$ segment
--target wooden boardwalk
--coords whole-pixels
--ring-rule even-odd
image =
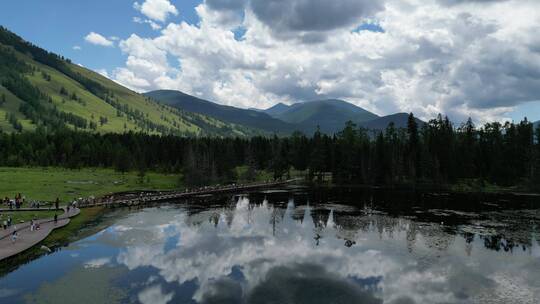
[[[183,191],[149,192],[142,192],[129,194],[118,197],[111,196],[101,201],[91,201],[84,203],[78,203],[78,207],[81,208],[97,206],[108,206],[113,207],[132,206],[186,199],[211,195],[223,194],[254,190],[259,189],[280,186],[298,181],[300,179],[289,179],[291,180],[247,184],[209,187],[205,187]]]
[[[36,221],[40,224],[40,229],[35,231],[30,231],[30,222],[19,224],[15,224],[6,230],[1,230],[0,235],[0,261],[22,252],[34,246],[43,240],[55,229],[65,226],[70,223],[70,218],[80,214],[80,209],[76,208],[71,208],[69,213],[66,212],[58,217],[57,223],[54,223],[54,219],[45,219]],[[11,234],[16,229],[18,236],[15,242],[12,241]],[[43,211],[48,209],[40,209]]]

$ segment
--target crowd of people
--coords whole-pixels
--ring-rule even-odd
[[[20,209],[25,204],[26,200],[27,199],[20,194],[22,193],[17,193],[19,194],[15,195],[14,199],[11,199],[6,196],[3,200],[3,205],[4,205],[10,209]]]
[[[3,206],[10,209],[11,210],[19,210],[26,207],[27,208],[38,209],[47,205],[51,206],[50,203],[38,201],[34,200],[27,202],[26,197],[19,193],[14,196],[13,200],[6,196],[5,198],[1,200]]]
[[[27,202],[25,197],[21,193],[17,193],[12,200],[8,196],[0,200],[3,206],[11,212],[14,211],[16,212],[23,211],[22,208],[39,209],[44,206],[49,206],[48,210],[60,210],[60,200],[58,197],[54,202],[50,203],[35,201]],[[10,236],[12,243],[15,243],[19,237],[19,232],[13,218],[12,214],[4,213],[3,215],[0,211],[0,222],[1,226],[4,231],[11,230],[11,232],[4,237]],[[29,231],[32,232],[39,231],[41,228],[42,221],[38,220],[37,215],[34,215],[29,224]],[[67,204],[67,213],[68,213],[76,208],[76,200],[74,202]],[[58,221],[58,214],[55,214],[53,220],[56,225]]]

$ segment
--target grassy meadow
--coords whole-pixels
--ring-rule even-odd
[[[72,170],[60,168],[22,168],[0,167],[0,197],[8,197],[13,198],[17,193],[21,193],[28,200],[53,201],[58,197],[64,202],[80,197],[99,196],[111,193],[133,190],[162,190],[173,189],[178,186],[179,175],[171,175],[148,172],[141,184],[137,171],[123,174],[110,169],[94,168],[88,168],[77,170]]]
[[[61,215],[65,212],[62,210],[57,211],[51,210],[52,211],[46,210],[48,211],[14,211],[0,212],[0,224],[10,216],[14,224],[18,224],[24,222],[28,222],[34,219],[48,219],[53,218],[55,214]]]

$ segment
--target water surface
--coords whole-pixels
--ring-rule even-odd
[[[328,200],[309,203],[310,198],[278,192],[255,197],[235,196],[221,204],[186,203],[114,213],[115,223],[108,228],[21,267],[0,279],[0,303],[327,303],[540,303],[540,248],[537,225],[540,219],[537,210],[524,208],[512,211],[499,207],[488,208],[484,211],[454,210],[408,206],[398,213],[371,202],[344,203]]]

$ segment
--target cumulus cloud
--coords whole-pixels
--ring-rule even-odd
[[[76,45],[74,47],[73,45],[73,50],[78,51],[82,49],[80,46]]]
[[[113,41],[110,40],[100,34],[94,32],[90,32],[86,37],[85,35],[85,41],[92,44],[102,46],[110,47],[114,46],[114,45]]]
[[[324,32],[359,24],[364,17],[369,17],[383,8],[381,1],[359,0],[337,0],[333,1],[319,0],[251,0],[250,5],[251,9],[258,19],[270,28],[278,37],[289,36],[290,32],[305,32],[309,36],[317,36]]]
[[[440,3],[447,5],[451,5],[468,4],[486,4],[500,2],[507,1],[509,0],[439,0]]]
[[[203,5],[198,6],[196,10],[200,17],[205,20],[206,23],[215,24],[222,27],[230,28],[234,28],[238,26],[242,23],[244,15],[244,11],[247,1],[245,0],[205,0]]]
[[[159,79],[167,76],[171,69],[168,65],[167,58],[167,52],[154,44],[153,40],[149,39],[145,39],[133,34],[127,39],[120,42],[119,46],[122,51],[128,55],[128,57],[125,68],[118,68],[113,73],[115,79],[131,88],[138,90],[148,89],[159,84]]]
[[[135,1],[134,8],[139,11],[144,15],[151,19],[156,21],[165,22],[169,15],[178,15],[178,11],[175,6],[170,3],[169,0],[146,0],[141,4]]]
[[[378,114],[412,111],[423,119],[430,119],[439,113],[448,114],[457,122],[471,116],[480,122],[493,119],[500,120],[518,104],[540,99],[540,40],[536,34],[540,28],[540,3],[536,1],[482,1],[436,0],[422,1],[400,0],[370,1],[244,0],[206,0],[195,9],[201,21],[197,24],[172,23],[164,27],[156,38],[132,36],[119,44],[128,57],[125,66],[115,70],[112,75],[118,81],[140,91],[162,88],[177,89],[225,104],[243,107],[267,107],[279,102],[291,103],[322,98],[343,98]],[[375,23],[385,31],[355,30],[360,24]],[[234,36],[239,27],[243,31],[241,40]]]

